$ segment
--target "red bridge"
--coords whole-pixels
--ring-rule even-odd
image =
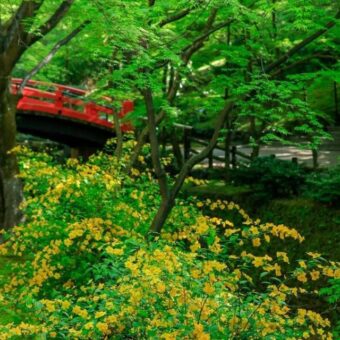
[[[113,115],[118,111],[113,107],[113,103],[110,98],[104,97],[100,98],[100,104],[88,99],[86,91],[77,88],[56,84],[47,83],[35,81],[29,81],[22,91],[22,97],[19,101],[17,107],[17,125],[20,132],[26,133],[49,139],[72,146],[92,146],[96,147],[104,145],[107,139],[114,137]],[[121,119],[128,113],[134,110],[134,106],[132,101],[125,101],[121,103],[118,114]],[[12,93],[17,93],[22,81],[21,79],[12,79]],[[121,124],[122,132],[132,131],[131,125],[127,123]]]

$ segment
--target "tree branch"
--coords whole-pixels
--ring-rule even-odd
[[[214,8],[213,7],[203,30],[204,34],[196,39],[188,46],[182,50],[181,54],[181,58],[185,67],[189,62],[194,53],[198,51],[199,49],[203,47],[205,41],[213,32],[207,35],[206,34],[211,31],[211,27],[216,19],[218,9]],[[180,84],[182,78],[180,73],[178,69],[174,73],[172,79],[172,86],[168,89],[167,99],[171,105],[176,97]]]
[[[64,17],[71,7],[75,0],[64,0],[51,17],[41,26],[39,28],[37,33],[29,35],[28,38],[27,44],[30,46],[37,42],[40,38],[44,36],[52,30]]]
[[[335,60],[335,62],[338,58],[336,56],[319,54],[313,54],[315,55],[306,56],[308,57],[299,60],[282,68],[277,69],[275,72],[271,73],[271,77],[273,78],[282,73],[288,70],[297,66],[305,63],[313,59],[318,59]]]
[[[38,1],[31,0],[33,1],[22,1],[22,2],[17,10],[10,20],[4,25],[5,31],[5,35],[6,37],[0,51],[4,52],[9,49],[12,44],[18,44],[18,40],[24,40],[24,25],[22,21],[25,19],[32,18],[35,16],[36,11],[40,8],[44,0]]]
[[[202,48],[205,42],[212,34],[221,29],[227,26],[232,23],[235,19],[230,19],[216,25],[197,38],[188,46],[183,49],[183,54],[184,58],[189,59],[191,58],[192,54],[193,54],[201,48]]]
[[[324,28],[319,30],[303,40],[303,41],[297,44],[282,56],[275,61],[264,67],[264,73],[269,73],[287,61],[290,57],[298,52],[312,42],[325,33],[334,26],[336,25],[336,21],[329,21]],[[339,19],[340,17],[340,10],[336,15],[335,19]]]
[[[159,23],[159,27],[163,27],[166,25],[181,19],[188,15],[192,10],[192,8],[189,8],[185,9],[168,17],[164,19]]]
[[[211,12],[204,29],[204,35],[199,37],[195,40],[195,46],[191,45],[188,46],[187,49],[182,50],[182,56],[183,64],[186,66],[193,54],[197,51],[204,45],[204,41],[212,34],[223,27],[227,26],[232,20],[228,20],[228,22],[224,22],[215,26],[214,28],[211,28],[213,24],[217,14],[218,10],[214,8]],[[136,162],[139,154],[144,144],[149,133],[149,127],[147,124],[143,129],[141,133],[138,138],[137,144],[135,147],[129,163],[126,169],[126,173],[129,173]],[[171,106],[176,97],[180,84],[181,76],[178,70],[176,70],[173,75],[172,80],[172,86],[168,90],[167,99]],[[156,126],[165,118],[166,114],[163,109],[156,117]]]
[[[84,27],[88,25],[91,22],[88,20],[84,22],[63,39],[56,43],[54,46],[45,58],[28,73],[23,80],[19,88],[18,94],[21,95],[23,89],[26,85],[29,80],[41,70],[44,66],[48,64],[61,47],[65,45],[70,41],[78,34],[82,31]]]

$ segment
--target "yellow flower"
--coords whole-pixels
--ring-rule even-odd
[[[164,293],[166,289],[166,287],[164,283],[162,282],[158,282],[156,286],[156,291],[159,293]]]
[[[80,316],[84,318],[87,318],[88,317],[88,313],[87,310],[85,310],[79,307],[80,306],[75,306],[72,311],[75,314]]]
[[[71,305],[70,302],[66,301],[62,301],[61,304],[62,309],[68,309],[70,306]]]
[[[86,330],[92,329],[94,325],[93,322],[89,322],[85,324],[84,327]]]
[[[214,287],[208,282],[206,282],[203,289],[204,292],[209,295],[213,294],[215,291]]]
[[[190,246],[191,253],[192,252],[194,253],[197,252],[197,250],[201,248],[200,243],[198,242],[196,242]]]
[[[73,243],[74,242],[70,239],[66,239],[65,241],[64,239],[64,244],[68,247],[72,245]]]
[[[259,247],[261,245],[261,241],[260,238],[256,238],[252,240],[252,243],[254,247]]]
[[[102,311],[97,312],[95,314],[95,318],[100,318],[104,316],[105,314],[106,316],[106,312]]]
[[[106,318],[106,322],[111,324],[119,322],[118,321],[118,320],[117,316],[113,315],[111,315]]]
[[[255,257],[252,262],[255,267],[259,267],[263,265],[264,264],[263,259],[262,257]]]
[[[229,326],[232,331],[238,323],[239,322],[239,318],[237,316],[233,316],[230,320],[229,322]]]
[[[259,234],[259,229],[257,227],[253,226],[251,228],[250,226],[249,232],[250,230],[251,234],[255,235]]]
[[[140,176],[140,173],[138,169],[134,168],[131,169],[131,174],[134,176]]]
[[[224,234],[225,234],[226,237],[228,237],[235,233],[239,232],[241,230],[239,229],[227,229]]]
[[[98,322],[96,326],[102,333],[107,334],[109,331],[109,327],[107,323],[102,322]]]
[[[276,253],[278,258],[282,258],[283,261],[287,263],[289,263],[289,259],[287,255],[287,253],[283,252],[278,252]]]
[[[302,268],[306,269],[307,267],[306,263],[304,263],[306,262],[302,260],[298,262],[301,268]]]
[[[302,272],[297,275],[297,280],[304,283],[307,282],[307,278],[306,273]]]
[[[120,255],[124,254],[124,250],[122,249],[113,248],[110,246],[106,248],[106,252],[111,255]]]
[[[206,333],[204,333],[204,329],[202,324],[196,323],[194,325],[194,332],[193,330],[194,339],[201,340],[210,340],[210,335]]]
[[[276,263],[274,265],[275,274],[276,276],[280,276],[282,275],[281,271],[281,267]]]
[[[330,269],[332,268],[326,267],[324,268],[323,269],[323,274],[326,276],[330,277],[334,277],[334,270]]]
[[[200,270],[196,269],[192,269],[194,270],[191,270],[191,276],[195,279],[196,279],[200,278],[201,274]]]
[[[320,275],[320,272],[318,271],[313,270],[310,274],[311,275],[311,279],[314,280],[315,280],[319,279]]]
[[[320,253],[308,252],[307,251],[307,255],[308,255],[314,259],[318,258],[322,255]]]
[[[48,311],[49,312],[51,313],[55,311],[56,309],[53,301],[47,300],[41,300],[41,301],[45,306]]]

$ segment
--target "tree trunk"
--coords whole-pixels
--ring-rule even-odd
[[[123,148],[123,136],[121,128],[120,121],[119,117],[118,112],[114,112],[114,116],[113,114],[114,120],[114,125],[117,141],[116,148],[114,154],[117,159],[120,160],[122,154]]]
[[[173,130],[171,134],[171,141],[173,152],[176,162],[177,169],[181,169],[183,165],[183,156],[181,151],[180,144],[178,140],[177,135],[175,130]]]
[[[168,193],[167,176],[165,171],[162,166],[160,156],[159,143],[157,133],[157,124],[154,110],[154,106],[153,101],[152,92],[150,88],[147,88],[143,91],[143,95],[145,103],[148,119],[149,132],[149,136],[151,148],[151,155],[154,172],[159,184],[160,193],[162,197],[162,201],[166,201],[168,198]]]
[[[22,215],[18,209],[22,199],[22,187],[20,179],[16,178],[19,172],[16,155],[9,152],[16,146],[16,110],[17,98],[10,93],[9,82],[6,80],[1,83],[0,88],[0,163],[0,227],[8,229],[16,225],[20,220]]]
[[[142,130],[139,135],[138,138],[137,143],[134,149],[130,158],[129,163],[126,168],[125,171],[128,175],[131,171],[131,170],[136,164],[141,151],[146,141],[149,134],[149,125],[147,124]],[[156,125],[158,125],[165,117],[165,111],[161,111],[156,117]]]
[[[255,146],[253,146],[251,154],[251,160],[256,160],[254,159],[258,158],[260,151],[260,145],[258,144]]]
[[[227,117],[226,124],[226,128],[225,143],[224,148],[225,146],[225,158],[224,162],[225,170],[225,181],[228,182],[230,178],[231,162],[231,144],[232,140],[231,125],[229,121],[229,117]]]
[[[181,189],[184,182],[187,176],[193,167],[205,158],[206,158],[216,145],[218,137],[227,117],[233,108],[234,103],[226,103],[224,107],[219,114],[215,125],[214,132],[207,146],[198,154],[194,155],[185,162],[181,170],[176,179],[174,184],[166,197],[162,197],[161,204],[152,222],[149,234],[159,234],[163,227],[175,204],[176,197]]]

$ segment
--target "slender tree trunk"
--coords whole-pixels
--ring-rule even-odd
[[[11,94],[10,89],[10,76],[16,64],[24,52],[31,46],[52,30],[63,19],[75,0],[63,0],[55,11],[39,28],[37,34],[36,30],[31,29],[34,25],[37,12],[45,1],[40,1],[26,0],[21,2],[5,26],[0,27],[1,32],[0,37],[0,147],[0,227],[8,229],[17,224],[21,218],[21,214],[19,208],[22,197],[22,187],[21,182],[17,176],[19,172],[16,155],[10,152],[16,145],[16,110],[17,102],[19,97]],[[35,72],[49,61],[47,59],[32,71]],[[58,49],[59,45],[56,45],[54,50]]]
[[[149,124],[147,124],[142,130],[139,135],[138,138],[137,143],[130,158],[129,163],[125,171],[128,175],[129,174],[131,170],[135,165],[136,164],[141,151],[146,141],[149,134]],[[158,125],[165,117],[165,111],[161,111],[156,117],[156,125]]]
[[[9,152],[16,146],[16,110],[17,98],[10,94],[9,81],[2,78],[0,89],[0,164],[0,227],[8,229],[16,225],[20,220],[22,215],[19,210],[19,206],[22,199],[22,187],[20,179],[16,178],[19,172],[15,153]]]
[[[177,169],[181,169],[183,165],[183,156],[181,150],[179,141],[177,137],[176,132],[174,129],[171,134],[171,142],[174,156],[176,161]]]
[[[144,99],[147,113],[148,117],[149,135],[150,142],[151,146],[151,154],[154,171],[159,184],[160,192],[162,197],[162,201],[166,201],[168,197],[168,193],[167,178],[166,173],[161,163],[160,156],[159,143],[157,133],[157,124],[154,110],[154,106],[153,101],[152,92],[150,88],[146,88],[143,92]]]
[[[258,158],[260,151],[260,145],[258,144],[255,146],[253,146],[251,154],[251,160],[256,160],[254,159]]]
[[[123,148],[123,136],[121,128],[120,121],[118,114],[118,112],[114,112],[114,124],[117,141],[116,148],[114,154],[117,157],[118,161],[121,157]]]
[[[338,98],[337,83],[335,80],[333,84],[334,93],[334,97],[335,111],[335,119],[336,123],[340,123],[340,116],[338,100]]]
[[[227,117],[226,120],[226,126],[225,143],[224,148],[225,146],[225,158],[224,162],[225,168],[225,181],[229,181],[230,177],[231,161],[231,147],[232,137],[231,126],[229,117]]]
[[[212,136],[207,146],[198,154],[194,155],[185,162],[180,172],[176,178],[175,182],[168,194],[162,201],[160,206],[154,218],[150,229],[150,233],[155,234],[159,234],[161,231],[175,204],[176,197],[181,189],[184,182],[187,176],[190,172],[194,165],[200,162],[205,158],[206,158],[216,145],[220,132],[225,122],[226,118],[231,111],[235,103],[226,103],[224,107],[220,112],[216,121],[214,131]]]

